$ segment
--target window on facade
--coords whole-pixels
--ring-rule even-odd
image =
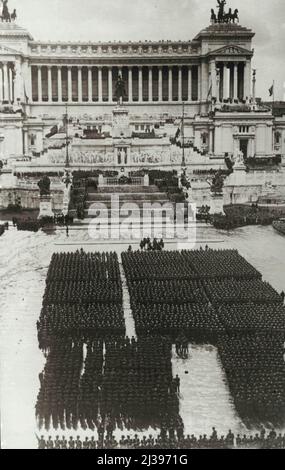
[[[245,134],[243,133],[249,133],[249,126],[239,126],[239,133]]]

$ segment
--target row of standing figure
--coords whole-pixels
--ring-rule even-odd
[[[183,359],[187,359],[189,355],[189,346],[187,338],[183,335],[182,335],[177,338],[175,343],[176,351],[177,356]]]

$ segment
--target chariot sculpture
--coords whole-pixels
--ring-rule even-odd
[[[236,8],[233,12],[231,7],[227,13],[225,11],[226,0],[217,0],[218,2],[218,11],[217,15],[214,10],[215,9],[211,9],[211,22],[215,24],[216,23],[235,23],[239,22],[239,15],[238,17],[239,12]]]

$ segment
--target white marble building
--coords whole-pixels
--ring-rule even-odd
[[[110,168],[123,165],[133,168],[145,166],[174,167],[181,166],[181,149],[169,143],[181,122],[183,102],[185,117],[186,164],[208,168],[219,168],[224,166],[225,156],[234,156],[240,149],[246,157],[271,158],[277,155],[285,156],[284,119],[275,120],[270,109],[256,105],[251,63],[254,53],[252,42],[255,33],[237,22],[225,23],[212,22],[191,41],[131,42],[102,43],[58,42],[53,41],[46,43],[35,40],[28,31],[18,24],[18,20],[10,22],[0,21],[0,125],[0,159],[9,161],[32,157],[34,164],[63,165],[65,159],[55,157],[60,152],[55,143],[65,138],[60,131],[54,138],[46,137],[55,126],[61,127],[66,110],[72,122],[71,154],[75,155],[72,164],[76,165],[76,155],[80,155],[78,164],[89,166],[96,165]],[[121,73],[125,84],[124,107],[128,110],[129,136],[119,136],[114,135],[113,110],[117,103],[115,90],[117,79]],[[118,148],[128,155],[123,161],[118,161]],[[96,138],[92,138],[92,132],[97,133]]]

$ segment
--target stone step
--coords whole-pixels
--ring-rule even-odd
[[[163,205],[169,202],[169,200],[167,199],[147,200],[121,200],[120,198],[119,203],[119,207],[121,207],[125,204],[135,204],[142,209],[144,204],[158,204]],[[107,200],[103,200],[99,201],[87,201],[86,204],[86,208],[88,208],[92,206],[93,205],[99,204],[103,204],[109,209],[111,208],[112,202],[113,201]]]
[[[140,192],[132,193],[116,193],[116,191],[112,192],[114,193],[94,193],[92,194],[88,193],[88,201],[110,201],[112,196],[115,194],[119,196],[120,201],[146,200],[156,200],[160,199],[164,200],[168,198],[166,194],[162,192],[150,193],[138,193]]]
[[[92,193],[112,193],[116,192],[129,193],[148,193],[159,192],[159,190],[157,186],[153,185],[145,187],[143,186],[138,186],[123,185],[119,186],[113,186],[101,187],[96,191],[92,191],[92,189],[88,190],[89,194]]]
[[[112,217],[118,217],[122,219],[123,220],[128,216],[126,215],[122,215],[120,210],[118,211],[112,210],[114,211],[108,210],[108,216],[111,220]],[[91,210],[85,210],[84,213],[85,218],[93,218],[97,216],[97,214],[96,210],[89,209]],[[149,215],[149,217],[153,217],[155,215],[160,216],[161,212],[161,209],[155,210],[157,209],[153,209],[151,215]],[[142,207],[139,212],[139,217],[143,218],[143,215],[148,216],[148,214],[144,214]],[[163,214],[162,212],[162,218],[169,219],[170,215],[169,215],[164,212]],[[132,213],[128,214],[131,215],[131,214]]]

